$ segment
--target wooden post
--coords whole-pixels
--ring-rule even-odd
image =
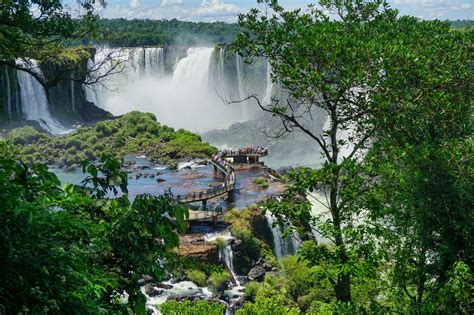
[[[218,215],[217,211],[216,211],[213,216],[213,227],[216,228],[217,228],[218,224]]]

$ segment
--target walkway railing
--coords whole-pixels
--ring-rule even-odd
[[[211,163],[216,171],[223,173],[225,179],[225,183],[202,191],[194,192],[183,195],[176,195],[175,197],[176,201],[183,203],[190,203],[202,201],[205,208],[207,200],[208,200],[233,191],[235,187],[236,178],[235,174],[235,170],[231,163],[225,160],[225,158],[232,157],[260,157],[268,155],[268,151],[267,148],[261,147],[245,147],[247,148],[235,149],[226,149],[211,157]],[[194,215],[189,217],[192,220],[210,218],[222,213],[222,211],[209,211],[206,209],[202,211],[195,211]],[[198,212],[203,212],[202,218]]]

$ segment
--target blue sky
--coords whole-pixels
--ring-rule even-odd
[[[107,0],[108,4],[106,8],[98,8],[101,16],[109,18],[114,18],[121,17],[130,19],[134,18],[167,19],[175,18],[183,20],[200,21],[218,21],[235,22],[237,18],[237,14],[248,11],[248,9],[257,6],[256,0]],[[474,19],[474,0],[389,0],[392,6],[400,10],[401,14],[406,15],[411,15],[426,19]],[[286,9],[303,8],[308,4],[317,2],[316,0],[280,0],[280,2]]]

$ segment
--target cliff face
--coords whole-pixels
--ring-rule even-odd
[[[83,85],[80,81],[85,81],[87,74],[87,62],[95,53],[95,48],[82,48],[73,50],[70,54],[44,60],[40,63],[40,67],[46,80],[51,84],[47,92],[47,96],[49,101],[49,108],[53,116],[57,118],[63,125],[72,125],[78,123],[88,123],[110,118],[111,114],[99,108],[87,100]]]
[[[16,70],[5,66],[0,66],[0,91],[1,89],[0,98],[0,124],[4,125],[22,119],[21,102],[21,93],[16,73]]]
[[[92,103],[87,101],[86,96],[81,80],[85,80],[87,75],[87,60],[96,53],[94,48],[79,48],[65,50],[64,54],[43,60],[38,64],[46,82],[50,85],[46,93],[48,101],[48,108],[53,118],[66,128],[75,124],[90,123],[112,117],[110,113],[99,108]],[[30,98],[35,98],[39,96],[32,92],[30,84],[23,86],[19,82],[17,70],[6,66],[0,66],[0,126],[7,129],[27,124],[38,127],[38,122],[32,121],[27,121],[23,110]],[[21,89],[31,89],[26,91]]]

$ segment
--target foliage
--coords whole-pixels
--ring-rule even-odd
[[[77,52],[73,49],[69,50],[66,46],[68,41],[72,41],[79,38],[90,37],[94,36],[95,24],[98,18],[94,13],[95,4],[105,4],[104,0],[82,0],[76,1],[78,7],[74,14],[65,6],[63,1],[57,0],[37,0],[35,1],[2,1],[0,8],[0,65],[5,65],[29,73],[45,86],[51,81],[56,81],[56,78],[44,78],[35,71],[34,66],[28,63],[16,63],[20,59],[27,60],[31,59],[38,60],[53,59],[58,56],[75,56]],[[71,70],[78,66],[78,60],[74,58],[68,58],[71,62]]]
[[[230,280],[230,274],[227,272],[212,272],[210,276],[208,281],[212,289],[216,291],[217,292],[222,293],[227,287]]]
[[[99,191],[114,186],[115,182],[104,181],[108,186],[96,186],[96,192],[76,186],[68,185],[61,189],[58,178],[42,164],[34,164],[29,168],[16,160],[10,143],[0,142],[0,198],[2,205],[0,216],[1,225],[0,238],[1,254],[0,289],[1,295],[0,308],[7,313],[42,313],[46,312],[61,313],[99,313],[108,310],[115,312],[130,311],[140,313],[145,311],[145,300],[137,285],[141,274],[153,275],[157,280],[163,277],[163,269],[156,257],[163,259],[174,256],[173,250],[178,244],[179,240],[176,232],[185,230],[184,217],[188,215],[185,207],[175,205],[166,197],[139,195],[131,205],[126,196],[113,199],[104,199]],[[121,304],[110,298],[116,291],[126,290],[130,295],[128,304]],[[116,174],[121,166],[119,162],[107,157],[109,165],[105,176]]]
[[[285,289],[277,290],[273,289],[267,284],[263,284],[261,288],[257,292],[254,303],[246,303],[242,308],[238,310],[236,314],[241,315],[264,315],[268,314],[289,315],[294,315],[301,314],[301,311],[287,298]]]
[[[253,301],[255,301],[255,298],[258,292],[262,285],[262,284],[256,281],[251,281],[245,284],[245,296],[248,300]]]
[[[181,45],[190,46],[200,44],[228,43],[233,41],[237,35],[238,30],[237,25],[220,22],[211,22],[213,23],[179,21],[175,19],[169,20],[138,20],[116,19],[102,19],[98,22],[99,32],[99,41],[108,44],[113,47],[126,47],[141,46],[164,45]]]
[[[93,128],[80,128],[76,132],[62,136],[49,136],[39,133],[30,127],[26,127],[19,129],[13,129],[7,137],[19,144],[25,144],[21,149],[21,155],[28,161],[55,164],[61,167],[79,166],[84,160],[97,162],[103,153],[109,153],[121,158],[124,154],[140,153],[145,154],[154,162],[167,163],[176,158],[206,157],[218,151],[206,142],[202,142],[200,136],[181,129],[176,131],[172,128],[159,124],[154,115],[150,113],[130,112],[114,120],[100,122]]]
[[[205,286],[207,282],[207,278],[208,279],[205,273],[201,271],[197,270],[189,270],[187,271],[186,272],[186,276],[188,279],[190,281],[201,287]]]
[[[262,110],[277,116],[283,122],[281,135],[296,130],[301,131],[319,146],[323,160],[321,169],[298,168],[287,176],[287,190],[281,200],[271,200],[265,205],[280,221],[294,227],[304,240],[311,240],[314,246],[306,248],[305,257],[312,265],[322,264],[329,267],[326,275],[334,288],[337,305],[348,305],[365,296],[363,307],[371,308],[381,285],[374,285],[373,279],[388,277],[394,290],[407,295],[411,302],[405,303],[406,296],[397,301],[398,305],[407,305],[403,310],[422,311],[424,299],[446,282],[446,273],[454,262],[463,261],[472,266],[472,242],[468,239],[472,231],[472,213],[464,210],[472,208],[472,142],[472,51],[472,33],[453,32],[448,23],[437,21],[423,21],[410,17],[401,17],[382,0],[368,1],[319,1],[320,7],[310,6],[308,10],[285,11],[275,0],[259,0],[261,7],[239,17],[239,24],[243,30],[235,44],[240,53],[251,61],[263,57],[268,59],[272,71],[271,78],[288,96],[262,101],[251,95]],[[312,133],[304,114],[316,115],[322,111],[328,115],[328,124],[322,135]],[[333,243],[329,248],[316,245],[313,234],[314,230]],[[326,210],[314,217],[310,199],[320,202]],[[370,277],[380,271],[381,262],[392,268],[381,276]],[[321,193],[323,198],[315,197],[315,193]],[[327,13],[335,12],[337,19]]]
[[[170,300],[159,306],[161,313],[165,315],[171,314],[188,315],[200,314],[219,315],[225,314],[225,305],[221,303],[215,303],[209,302],[205,300],[200,300],[196,302],[191,302],[187,300],[183,302],[179,302],[175,300]]]
[[[262,188],[268,188],[269,184],[268,182],[265,178],[257,177],[254,181],[256,185]]]

